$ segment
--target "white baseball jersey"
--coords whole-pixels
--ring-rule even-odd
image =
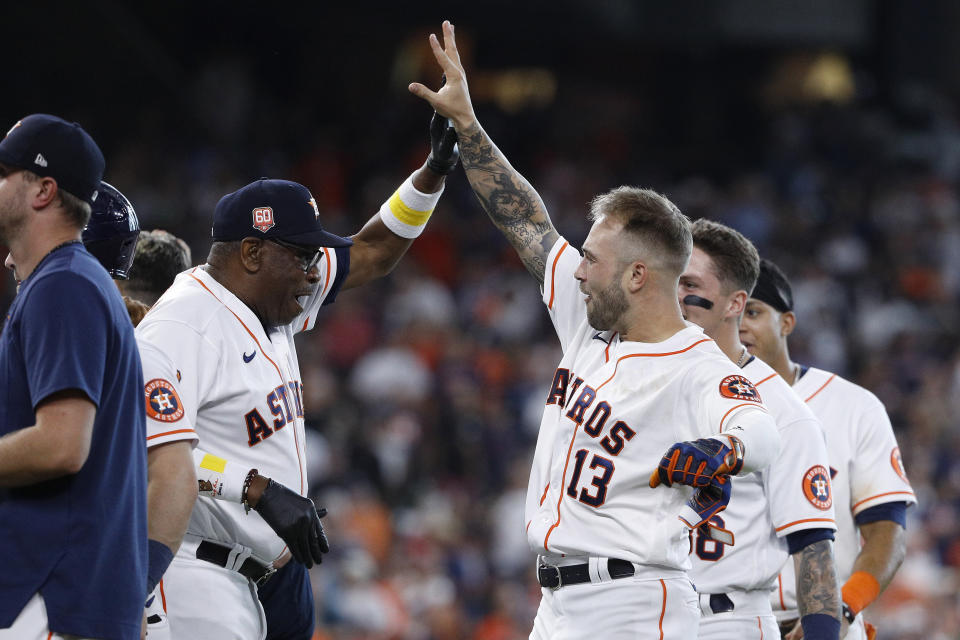
[[[301,300],[304,310],[291,324],[266,331],[253,311],[200,267],[181,273],[136,329],[144,369],[148,447],[179,440],[193,440],[196,446],[246,468],[253,468],[302,495],[307,495],[304,422],[300,374],[293,334],[311,328],[325,299],[332,301],[346,273],[338,273],[338,250],[327,250],[319,263],[320,279],[312,295]],[[266,564],[281,555],[286,545],[255,512],[246,513],[243,504],[201,496],[196,500],[186,533],[232,546],[237,542],[253,550],[253,555]]]
[[[860,537],[853,518],[865,509],[890,502],[917,503],[906,475],[892,427],[883,405],[873,393],[835,374],[811,367],[795,382],[793,389],[800,399],[805,401],[820,420],[825,433],[837,515],[838,530],[834,547],[839,578],[842,584],[849,578],[860,547]],[[780,620],[798,617],[793,566],[789,562],[784,567],[772,599],[774,611]]]
[[[693,565],[691,576],[699,593],[726,593],[731,591],[772,590],[782,566],[789,560],[785,536],[808,529],[821,528],[836,529],[825,439],[818,420],[777,373],[755,356],[742,369],[743,375],[753,382],[776,422],[781,441],[781,452],[773,463],[760,471],[732,478],[732,491],[730,505],[711,520],[734,534],[734,545],[730,546],[711,540],[702,529],[694,534],[692,555]]]
[[[548,254],[543,296],[564,352],[546,402],[534,456],[525,507],[525,521],[530,548],[543,555],[582,555],[619,558],[645,565],[655,565],[661,576],[680,575],[689,567],[687,530],[677,516],[692,491],[686,486],[649,488],[649,479],[665,451],[676,442],[711,437],[730,427],[742,412],[767,412],[750,383],[698,326],[691,324],[661,343],[622,342],[614,332],[598,332],[587,323],[585,300],[573,275],[581,257],[562,237]]]

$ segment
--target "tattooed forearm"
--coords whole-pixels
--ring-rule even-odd
[[[805,547],[794,555],[796,574],[799,611],[801,617],[810,614],[826,614],[840,620],[841,599],[831,541],[822,540]]]
[[[458,133],[461,159],[469,181],[482,206],[491,219],[517,251],[528,271],[542,284],[544,278],[546,257],[559,236],[552,223],[540,196],[533,188],[511,165],[478,124],[474,123],[468,128]]]

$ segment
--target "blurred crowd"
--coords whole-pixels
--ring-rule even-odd
[[[954,106],[930,92],[915,89],[886,101],[784,106],[764,111],[749,142],[752,158],[744,162],[740,139],[713,140],[706,163],[688,139],[683,153],[640,135],[632,123],[644,100],[600,91],[591,96],[589,127],[583,118],[585,100],[561,92],[552,108],[508,115],[487,104],[479,115],[497,143],[540,192],[559,231],[576,246],[587,235],[586,205],[593,195],[624,183],[657,188],[690,216],[715,218],[745,233],[793,279],[799,322],[790,347],[795,360],[841,373],[874,392],[887,406],[919,504],[908,512],[909,553],[893,585],[867,612],[885,640],[956,639],[960,614],[960,411],[960,126]],[[322,314],[316,330],[298,338],[307,416],[312,495],[330,511],[324,522],[334,550],[312,574],[320,619],[318,638],[335,640],[508,640],[527,637],[539,598],[532,555],[525,542],[521,511],[540,413],[561,351],[532,279],[486,217],[457,169],[427,230],[388,279],[340,295]],[[273,100],[245,112],[257,89],[238,67],[218,61],[199,104],[210,104],[203,143],[156,127],[148,111],[126,138],[108,145],[108,180],[129,195],[146,229],[166,228],[189,242],[199,263],[207,253],[211,212],[219,197],[258,175],[295,179],[311,187],[328,230],[353,234],[426,154],[429,111],[400,92],[362,127],[318,126],[310,110]],[[273,150],[253,158],[243,152],[243,139],[257,150],[272,140]],[[14,295],[10,276],[0,287],[2,309]],[[217,141],[235,141],[228,154]]]

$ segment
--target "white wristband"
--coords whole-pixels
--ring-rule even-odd
[[[231,462],[195,447],[193,453],[196,473],[199,485],[199,495],[225,501],[241,503],[243,486],[249,469],[242,465]]]
[[[419,236],[425,227],[444,189],[435,193],[427,194],[419,191],[412,185],[412,177],[408,177],[392,196],[381,206],[379,213],[383,222],[392,232],[404,238],[413,239]]]

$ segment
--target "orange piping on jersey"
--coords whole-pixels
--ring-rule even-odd
[[[637,357],[662,357],[680,354],[685,352],[702,343],[711,342],[713,339],[705,338],[694,343],[682,349],[672,352],[649,354],[630,354],[620,357],[617,361],[613,374],[605,381],[598,386],[596,390],[598,392],[602,387],[613,379],[617,372],[620,362],[628,358]]]
[[[756,383],[755,384],[754,386],[758,386],[763,383],[778,375],[776,372],[772,373],[772,374]]]
[[[323,289],[322,288],[322,293],[325,294],[330,283],[331,263],[330,255],[329,254],[329,250],[324,250],[324,254],[326,261],[327,268],[326,271]]]
[[[828,380],[811,395],[805,399],[805,402],[808,402],[818,394],[828,385],[835,379],[837,374],[833,373]]]
[[[662,626],[665,613],[666,606],[667,594],[665,583],[663,579],[659,579],[662,589],[662,606],[659,620],[659,624],[660,640],[663,640],[664,636]]]
[[[784,602],[782,579],[782,574],[778,574],[777,580],[778,582],[778,590],[780,605],[782,610],[786,610],[785,601]]]
[[[611,336],[610,341],[609,341],[605,350],[605,362],[609,362],[609,350],[614,338],[617,334],[616,332]]]
[[[189,276],[195,280],[233,315],[243,327],[254,341],[263,355],[274,367],[278,374],[282,382],[286,387],[286,382],[278,366],[265,352],[256,337],[239,316],[216,296],[202,281],[191,273]],[[295,441],[295,446],[298,459],[298,470],[300,474],[300,493],[304,494],[304,483],[303,464],[301,459],[299,441],[295,427],[293,430]]]
[[[557,519],[553,525],[548,530],[545,536],[543,545],[545,550],[549,552],[548,543],[549,538],[553,531],[559,524],[561,519],[560,506],[564,496],[563,486],[566,484],[566,472],[568,467],[570,454],[580,425],[579,424],[575,426],[574,434],[572,435],[565,462],[562,477],[562,482],[557,503]]]
[[[548,492],[550,485],[550,483],[548,483],[545,488],[539,503],[542,506]]]
[[[532,523],[532,520],[529,520],[527,524],[525,530],[526,531],[528,532],[529,528]]]
[[[758,627],[760,630],[760,640],[763,640],[763,630],[760,617],[758,615],[757,619],[758,623]]]
[[[52,640],[53,636],[53,632],[52,631],[48,633],[47,640]]]
[[[161,437],[181,433],[196,433],[194,429],[180,429],[178,430],[174,430],[153,435],[147,436],[146,440],[149,441],[152,439]]]
[[[551,293],[548,308],[551,309],[555,298],[555,274],[558,262],[561,255],[568,245],[568,242],[564,241],[564,244],[558,252],[554,259],[551,271]]]
[[[718,433],[722,432],[724,423],[726,419],[731,413],[740,408],[747,406],[758,407],[757,403],[753,402],[747,402],[736,405],[727,411],[722,418],[720,423],[720,427]]]
[[[162,578],[159,583],[160,589],[161,601],[164,612],[167,613],[167,607],[163,583]]]
[[[778,532],[785,529],[799,524],[811,522],[815,522],[834,523],[835,525],[835,520],[830,518],[809,518],[792,522],[782,526],[775,529]]]
[[[891,495],[896,495],[900,494],[912,496],[916,495],[911,491],[894,491],[892,492],[888,492],[869,497],[854,504],[853,509],[864,503],[874,499]]]

